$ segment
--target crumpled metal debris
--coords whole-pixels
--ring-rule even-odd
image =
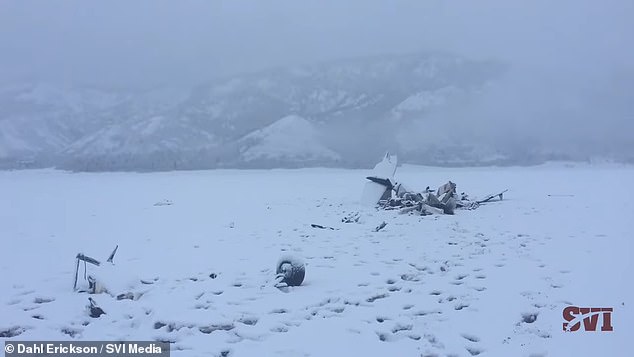
[[[456,183],[450,181],[440,186],[434,191],[428,187],[422,192],[414,192],[401,183],[397,183],[394,178],[397,162],[397,156],[387,153],[381,162],[376,165],[371,176],[366,177],[368,181],[364,189],[362,202],[371,203],[384,210],[397,210],[403,214],[416,214],[420,215],[445,214],[453,215],[457,209],[472,210],[478,208],[480,204],[496,200],[502,200],[506,190],[487,196],[480,200],[473,200],[464,192],[458,194]]]
[[[76,255],[76,267],[74,279],[73,290],[79,292],[85,292],[91,294],[99,294],[104,293],[110,295],[118,300],[137,300],[147,291],[140,286],[153,284],[156,280],[142,279],[136,277],[129,271],[125,269],[116,269],[113,260],[119,246],[116,246],[104,264],[96,259],[80,253]],[[82,274],[79,273],[83,270]]]

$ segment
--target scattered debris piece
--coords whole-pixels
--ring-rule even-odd
[[[173,202],[171,200],[165,199],[155,203],[154,206],[169,206],[173,205]]]
[[[492,200],[497,196],[499,201],[503,200],[503,194],[509,190],[505,190],[499,193],[493,194],[487,196],[481,200],[475,201],[480,204],[483,203],[488,202]]]
[[[335,228],[327,226],[325,226],[317,224],[311,224],[312,229],[313,228],[324,229],[336,230]]]
[[[378,226],[374,229],[374,232],[378,232],[385,227],[386,227],[387,223],[385,221],[383,222]]]
[[[89,263],[99,267],[100,263],[100,262],[94,258],[88,257],[81,253],[78,253],[76,257],[76,268],[73,288],[76,292],[77,288],[79,271],[80,265],[80,261],[84,261],[84,279],[86,280],[88,279],[87,274],[87,268],[86,263]]]
[[[96,302],[90,296],[88,299],[90,303],[91,304],[87,307],[89,308],[89,313],[90,317],[95,318],[99,318],[101,315],[106,314],[102,308],[98,306]]]
[[[107,262],[112,263],[113,263],[113,260],[116,253],[118,249],[118,245],[116,245],[115,249],[113,251],[110,255],[107,260]]]

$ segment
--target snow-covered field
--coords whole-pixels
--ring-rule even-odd
[[[403,166],[396,177],[416,190],[453,180],[460,190],[478,196],[509,188],[504,201],[487,204],[473,211],[458,211],[455,216],[408,216],[358,205],[366,171],[329,169],[250,171],[202,171],[141,174],[125,173],[71,173],[49,170],[0,172],[0,337],[22,340],[171,340],[173,356],[631,356],[634,318],[633,297],[634,167],[610,165],[552,164],[525,168],[471,168],[455,169]],[[107,314],[98,318],[87,316],[88,295],[72,292],[76,254],[80,252],[104,261],[117,243],[120,247],[114,261],[122,280],[129,276],[140,299],[119,301],[107,294],[91,295]],[[582,307],[612,307],[613,332],[563,332],[562,309],[570,304]],[[281,290],[272,286],[275,264],[284,253],[300,257],[307,263],[304,285]],[[341,218],[356,211],[362,216],[359,223],[342,223]],[[337,230],[311,228],[310,223],[333,227]],[[378,233],[372,230],[384,220],[388,225]],[[136,277],[155,282],[151,285],[139,283]]]

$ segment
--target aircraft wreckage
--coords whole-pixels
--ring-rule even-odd
[[[382,161],[375,166],[371,175],[366,177],[367,181],[362,196],[362,203],[376,205],[379,209],[390,210],[397,210],[401,213],[417,214],[425,216],[438,213],[453,215],[456,209],[463,209],[472,210],[484,203],[503,199],[503,195],[508,189],[477,200],[472,199],[464,192],[458,194],[456,183],[449,181],[442,185],[436,190],[430,190],[429,185],[423,192],[417,192],[407,189],[405,185],[397,182],[394,178],[397,166],[397,156],[387,153]]]
[[[490,195],[478,200],[471,199],[466,193],[457,193],[457,185],[451,181],[441,185],[435,192],[428,187],[422,192],[416,192],[408,189],[394,179],[397,166],[397,156],[388,154],[375,166],[363,190],[362,202],[384,210],[399,210],[400,213],[421,215],[444,214],[453,214],[458,209],[472,210],[487,202],[502,200],[506,190]],[[80,253],[76,257],[76,261],[73,288],[76,292],[92,294],[105,294],[117,300],[138,300],[158,282],[159,278],[143,279],[132,276],[128,269],[116,269],[114,258],[118,249],[118,245],[104,262]],[[286,292],[289,287],[302,285],[305,275],[305,264],[301,259],[290,256],[282,256],[277,263],[274,278],[264,283],[263,287],[269,285]],[[93,298],[89,297],[88,313],[92,318],[97,318],[106,313]],[[355,223],[359,221],[360,215],[358,211],[342,219],[342,223]],[[336,228],[311,223],[312,228],[336,230]],[[388,224],[384,222],[375,228],[373,232],[378,232]],[[208,276],[214,280],[217,274],[213,273]]]

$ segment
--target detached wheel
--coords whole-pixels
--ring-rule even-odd
[[[282,276],[284,278],[280,282],[285,283],[289,286],[300,286],[305,278],[305,265],[302,260],[289,256],[285,256],[280,259],[277,264],[276,273],[278,276]]]

